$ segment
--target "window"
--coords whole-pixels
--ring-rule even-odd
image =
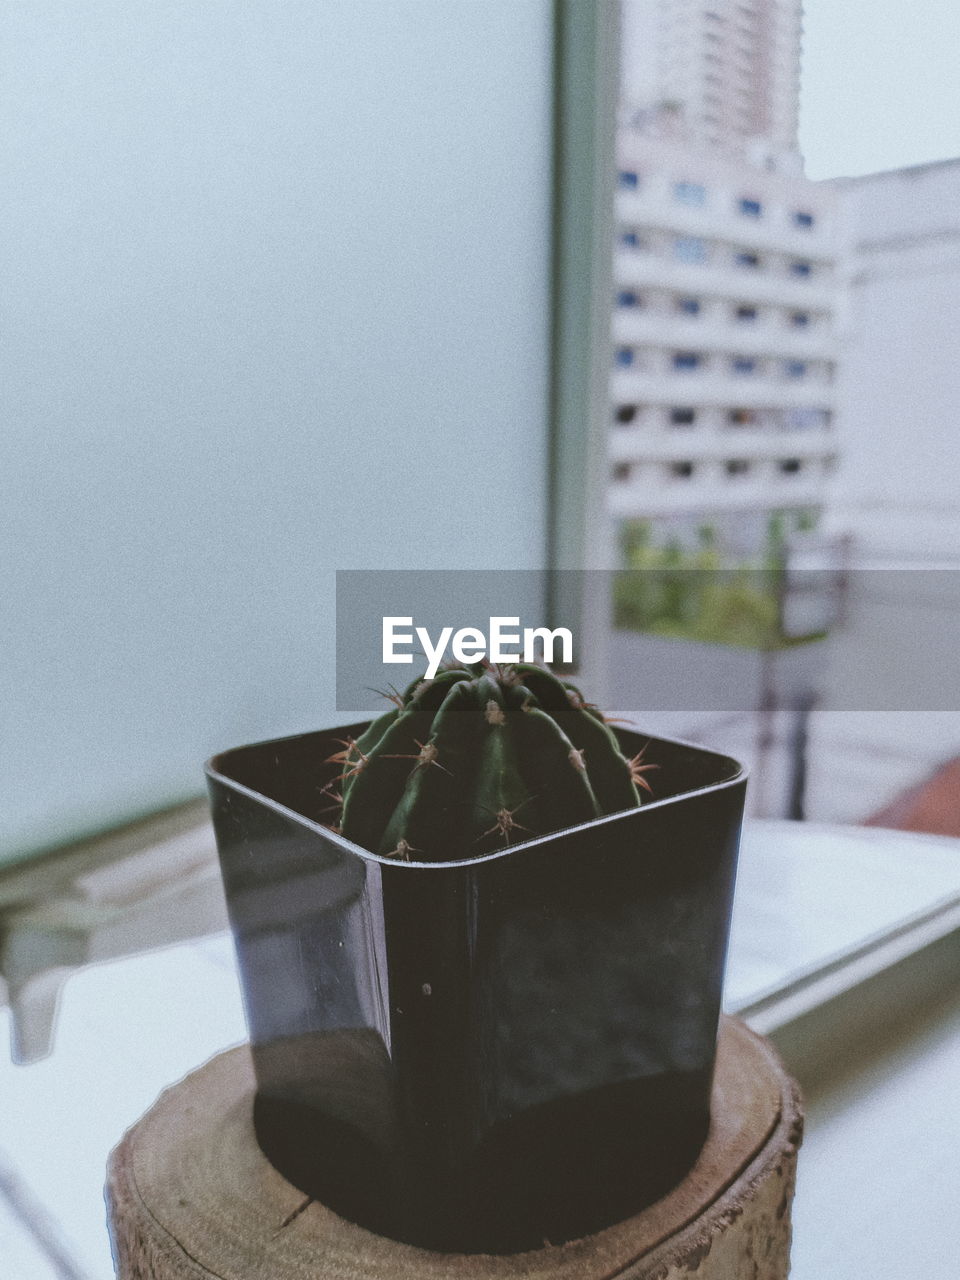
[[[617,293],[616,303],[618,307],[637,307],[641,305],[641,301],[639,296],[635,291],[629,290],[622,290]]]
[[[700,368],[704,359],[699,353],[683,351],[674,353],[672,362],[674,370],[681,371],[691,371]]]
[[[729,459],[725,465],[726,473],[731,476],[741,476],[747,474],[751,468],[748,459]]]
[[[643,242],[638,232],[631,230],[625,230],[620,232],[618,242],[621,247],[637,250],[643,248]]]
[[[786,377],[793,379],[797,379],[805,377],[807,373],[807,363],[801,360],[788,360],[784,362],[784,373]]]
[[[755,253],[747,251],[736,251],[733,258],[734,264],[738,267],[748,269],[757,269],[760,265],[760,261],[759,256]]]
[[[797,260],[790,263],[790,274],[796,277],[805,278],[809,277],[812,273],[812,265],[809,261],[803,260]]]
[[[696,413],[694,408],[690,407],[674,407],[670,410],[669,417],[669,421],[672,426],[693,426],[696,420]]]
[[[630,348],[622,347],[617,349],[615,356],[615,362],[618,367],[629,367],[634,364],[635,352]]]
[[[618,184],[621,189],[630,190],[636,190],[639,185],[639,179],[638,175],[635,171],[625,170],[621,170],[618,175]]]
[[[743,198],[739,200],[738,208],[741,215],[756,218],[760,218],[763,212],[762,203],[758,200],[750,198]]]
[[[394,492],[390,478],[350,458],[338,477],[322,471],[323,442],[304,428],[318,400],[339,417],[349,412],[355,370],[378,402],[391,405],[390,423],[370,421],[368,439],[390,456],[401,433],[415,452],[433,440],[434,389],[416,374],[416,352],[447,341],[449,320],[423,304],[451,284],[444,254],[423,254],[423,186],[440,196],[434,230],[439,244],[463,231],[461,196],[470,189],[466,167],[438,148],[444,116],[475,137],[485,137],[495,113],[516,128],[516,145],[498,155],[498,182],[489,184],[460,277],[468,297],[487,289],[499,228],[512,224],[511,265],[515,273],[511,339],[529,355],[497,370],[504,449],[540,448],[559,427],[547,422],[551,322],[569,315],[577,370],[604,339],[575,308],[593,267],[576,252],[589,234],[572,229],[569,264],[550,282],[539,221],[582,214],[583,197],[567,172],[550,182],[550,111],[577,111],[572,86],[589,93],[598,58],[573,48],[559,88],[544,59],[559,22],[547,4],[510,36],[496,23],[477,24],[475,54],[489,72],[469,92],[446,62],[462,41],[463,25],[451,5],[434,6],[428,26],[444,72],[406,51],[392,64],[387,43],[372,42],[358,5],[324,5],[324,34],[303,58],[303,35],[278,4],[257,9],[258,33],[270,54],[244,41],[253,72],[229,104],[239,137],[257,131],[266,114],[286,145],[272,157],[272,187],[302,190],[327,266],[343,288],[335,317],[318,272],[287,282],[302,260],[297,244],[256,234],[276,206],[270,185],[246,187],[243,224],[225,237],[201,199],[177,207],[177,237],[157,236],[145,262],[141,227],[169,223],[169,197],[155,182],[124,187],[125,219],[90,218],[82,240],[93,261],[114,254],[130,272],[101,271],[85,317],[87,378],[45,379],[40,365],[25,363],[32,342],[26,326],[10,350],[41,423],[62,424],[63,446],[44,461],[44,489],[51,506],[36,534],[8,498],[3,513],[20,526],[32,572],[16,577],[24,610],[4,610],[3,664],[18,673],[13,691],[4,683],[4,719],[19,726],[16,781],[3,789],[3,855],[21,855],[112,827],[200,791],[199,742],[228,747],[238,731],[260,740],[299,722],[291,703],[291,674],[273,660],[271,610],[237,592],[208,594],[200,617],[190,605],[204,589],[203,551],[215,539],[225,573],[267,577],[290,532],[325,613],[333,614],[333,583],[322,570],[351,551],[350,514],[361,483],[377,508]],[[350,247],[358,216],[350,192],[342,188],[317,201],[321,176],[304,170],[300,155],[317,141],[309,110],[323,86],[340,102],[387,79],[405,125],[392,153],[408,180],[392,190],[391,260],[383,283],[390,298],[424,312],[417,325],[391,331],[397,366],[361,362],[360,346],[372,337],[365,265]],[[206,489],[218,460],[204,448],[183,465],[198,418],[210,414],[209,385],[195,370],[223,368],[238,355],[234,327],[224,323],[217,296],[223,279],[256,278],[264,312],[284,321],[257,324],[257,340],[233,386],[218,388],[217,421],[230,422],[230,449],[243,472],[263,457],[263,431],[252,405],[276,397],[277,362],[290,350],[284,335],[310,326],[324,351],[342,342],[344,378],[329,382],[305,361],[290,373],[291,411],[278,427],[281,442],[269,464],[278,484],[260,486],[261,535],[245,547],[241,504],[194,504],[189,522],[174,518],[194,481]],[[138,78],[143,107],[135,118],[142,148],[170,147],[172,121],[181,119],[206,81],[205,67],[224,53],[211,8],[196,6],[190,49],[175,83],[130,40],[113,38],[105,61],[91,42],[60,48],[54,10],[32,5],[30,23],[7,35],[45,50],[51,78],[68,72],[113,99]],[[468,528],[450,510],[436,516],[453,564],[511,519],[523,546],[539,545],[548,535],[540,502],[516,509],[504,493],[490,492]],[[221,125],[212,112],[191,117],[192,146],[164,152],[165,180],[176,191],[197,182],[196,156],[210,154],[206,191],[216,199],[232,185]],[[191,301],[189,342],[174,307],[154,316],[147,345],[135,326],[114,323],[134,288],[181,273],[188,241],[197,295]],[[129,396],[123,445],[75,461],[91,423],[108,415],[117,369],[133,363],[144,385],[164,384],[163,397]],[[77,98],[76,147],[62,160],[65,185],[89,171],[102,116],[95,96]],[[126,671],[104,669],[102,637],[109,618],[112,640],[137,672],[138,712],[157,732],[135,735],[111,709],[127,693]],[[424,559],[408,538],[418,522],[407,512],[399,546],[380,520],[364,540],[368,562],[416,568]],[[35,118],[40,134],[63,127],[55,97],[32,75],[10,119],[18,130]],[[50,261],[63,259],[65,292],[87,279],[73,225],[54,221],[47,230]],[[482,306],[470,319],[471,358],[486,367],[503,351],[503,317]],[[334,641],[297,621],[283,637],[295,668],[331,660]],[[133,545],[144,585],[166,575],[172,557],[183,558],[167,599],[114,572],[120,546]],[[39,653],[32,625],[65,575],[77,584]],[[209,696],[214,652],[249,673],[257,699],[234,687]],[[151,10],[157,48],[183,40],[182,10],[162,4]],[[308,469],[320,500],[310,516],[293,511],[286,495]],[[23,449],[4,465],[4,481],[25,500],[32,457]],[[453,399],[470,396],[476,381],[464,362],[451,361],[443,377]],[[24,163],[29,183],[53,181],[59,160],[41,148]],[[78,485],[124,495],[105,522],[95,502],[75,502]],[[49,309],[51,344],[76,341],[68,308]],[[357,169],[379,164],[377,140],[361,133],[353,150]],[[414,507],[430,501],[435,483],[423,473],[408,478]],[[28,711],[39,696],[57,707],[55,735]],[[47,285],[24,277],[24,306],[42,307]],[[30,199],[11,213],[10,235],[28,235]],[[543,593],[534,573],[519,612],[535,615]],[[445,488],[461,470],[453,458],[441,455],[434,464]],[[572,384],[562,413],[581,418],[579,387]],[[271,66],[282,66],[287,95],[278,100]],[[69,788],[57,776],[61,750],[71,760]],[[331,699],[324,723],[342,720]],[[143,511],[150,511],[150,538],[143,538]],[[287,599],[291,583],[279,582],[277,599]],[[19,1270],[10,1256],[0,1273]]]
[[[615,464],[612,470],[612,474],[614,482],[624,482],[630,479],[631,471],[631,466],[629,463],[621,462]]]
[[[679,297],[676,301],[676,310],[682,314],[694,316],[699,314],[701,307],[699,299],[692,297]]]
[[[693,462],[686,460],[671,462],[668,469],[671,476],[680,479],[688,479],[692,477],[694,473],[694,466]]]
[[[792,216],[792,221],[797,227],[804,228],[811,228],[815,222],[815,216],[811,213],[807,211],[795,211]]]
[[[737,321],[741,323],[752,323],[756,321],[758,313],[756,307],[748,305],[740,305],[735,308],[734,316]]]
[[[674,183],[673,195],[675,202],[693,206],[703,206],[706,201],[706,189],[702,184],[684,181]]]
[[[728,423],[733,426],[752,426],[758,424],[758,416],[756,410],[744,408],[736,408],[729,411],[727,417]]]
[[[789,408],[784,411],[782,426],[788,430],[806,430],[829,426],[829,411],[815,408]]]
[[[802,460],[798,458],[787,458],[780,460],[779,465],[780,473],[787,474],[796,474],[800,472],[802,468]]]
[[[690,263],[705,263],[709,257],[706,242],[700,237],[677,237],[674,241],[674,256],[678,261]]]
[[[809,327],[811,318],[808,312],[800,311],[795,311],[790,314],[789,322],[792,327],[801,328]]]
[[[751,357],[736,356],[731,358],[730,366],[733,373],[739,375],[749,375],[754,374],[757,370],[757,360]]]
[[[615,421],[619,424],[628,424],[634,421],[637,411],[637,406],[634,404],[621,404],[616,407],[615,414]]]

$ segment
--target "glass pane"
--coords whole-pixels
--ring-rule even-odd
[[[6,207],[5,241],[19,264],[8,273],[2,457],[5,615],[0,687],[6,739],[2,845],[6,857],[27,853],[200,793],[204,757],[229,743],[310,727],[332,704],[333,570],[352,564],[481,566],[497,558],[542,569],[549,419],[552,180],[552,16],[549,5],[498,0],[478,11],[417,0],[394,6],[334,3],[322,7],[171,2],[130,11],[116,0],[91,0],[69,15],[47,0],[8,13],[1,57],[9,95],[4,165],[18,194]],[[438,494],[461,492],[462,460],[450,441],[470,437],[501,457],[525,455],[530,465],[507,468],[483,503],[466,505],[455,521]]]

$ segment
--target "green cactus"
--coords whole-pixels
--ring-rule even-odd
[[[601,712],[585,702],[578,688],[529,663],[497,668],[484,664],[444,668],[433,680],[419,679],[395,697],[395,706],[329,760],[342,766],[336,785],[343,791],[339,831],[348,839],[383,856],[416,861],[453,860],[475,856],[641,804],[638,787],[651,792],[644,774],[656,765],[644,763],[642,754],[627,760]]]

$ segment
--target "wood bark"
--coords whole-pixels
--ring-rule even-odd
[[[222,1054],[162,1094],[152,1109],[126,1134],[110,1158],[107,1187],[108,1214],[120,1280],[473,1280],[785,1280],[789,1269],[790,1215],[802,1115],[797,1089],[768,1043],[735,1020],[724,1019],[719,1043],[711,1131],[694,1169],[672,1192],[637,1216],[588,1238],[565,1245],[507,1257],[435,1254],[386,1240],[350,1224],[291,1186],[271,1167],[256,1145],[251,1120],[254,1081],[247,1047]]]

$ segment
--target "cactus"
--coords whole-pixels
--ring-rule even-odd
[[[433,680],[417,680],[394,699],[396,705],[329,759],[341,766],[336,785],[341,786],[339,833],[370,851],[400,860],[433,861],[469,858],[641,804],[639,789],[652,790],[643,774],[657,766],[643,762],[643,752],[628,761],[601,712],[585,701],[577,688],[532,663],[499,668],[478,664],[442,669]]]

